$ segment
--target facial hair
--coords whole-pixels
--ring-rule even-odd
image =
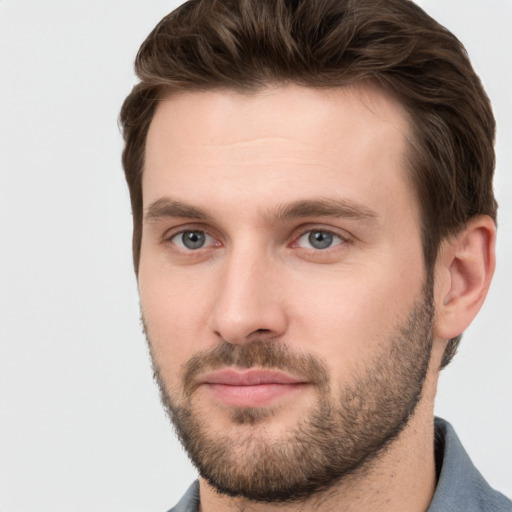
[[[433,301],[431,286],[414,305],[407,318],[380,344],[384,348],[363,368],[359,366],[341,388],[334,386],[326,364],[314,355],[296,353],[283,343],[263,339],[239,345],[224,342],[212,350],[198,353],[184,365],[181,390],[169,392],[161,367],[152,352],[155,379],[160,389],[161,400],[189,457],[203,478],[220,493],[259,502],[281,503],[298,501],[327,490],[349,475],[369,469],[406,426],[420,399],[428,368],[432,346]],[[314,406],[281,437],[272,439],[265,435],[265,422],[273,413],[271,408],[232,408],[230,418],[233,426],[247,425],[242,428],[223,433],[213,432],[206,415],[201,415],[194,406],[195,379],[200,373],[225,367],[246,368],[254,367],[285,371],[304,377],[314,385],[317,397]]]

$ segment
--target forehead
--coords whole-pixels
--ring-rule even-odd
[[[373,133],[386,131],[391,127],[399,134],[407,138],[410,131],[408,114],[404,106],[394,95],[369,80],[355,85],[336,88],[312,88],[293,85],[267,87],[256,92],[243,93],[228,89],[217,89],[201,92],[176,92],[163,99],[157,108],[150,127],[147,146],[151,150],[153,142],[157,142],[158,136],[162,128],[179,143],[181,141],[203,143],[206,137],[210,143],[240,142],[253,135],[260,135],[259,131],[262,127],[267,137],[286,135],[309,139],[318,128],[335,127],[332,123],[338,117],[338,134],[333,133],[337,143],[351,132],[355,137],[361,133],[370,121]],[[332,141],[324,131],[325,145]],[[298,117],[302,120],[301,124],[293,123]],[[343,132],[344,124],[348,127],[349,133]],[[348,122],[343,124],[342,118],[347,118]]]
[[[297,199],[292,195],[330,196],[334,190],[352,200],[361,201],[369,191],[367,199],[393,191],[411,196],[406,169],[407,138],[410,132],[407,112],[397,99],[370,82],[334,89],[315,89],[293,85],[270,87],[251,94],[243,94],[229,90],[177,93],[163,100],[157,109],[147,137],[145,166],[143,178],[144,207],[167,193],[187,201],[211,201],[214,196],[221,201],[258,202],[263,206],[278,196],[282,201]]]

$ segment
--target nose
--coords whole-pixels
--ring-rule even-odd
[[[263,338],[268,340],[281,338],[287,329],[288,321],[286,310],[286,299],[283,288],[279,264],[268,255],[248,250],[244,251],[232,252],[223,262],[211,319],[211,328],[218,337],[231,344],[240,344]]]

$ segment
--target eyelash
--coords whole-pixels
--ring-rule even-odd
[[[351,238],[345,234],[338,233],[333,230],[317,226],[309,226],[306,228],[303,226],[297,234],[292,236],[292,242],[288,244],[289,247],[302,249],[314,253],[319,253],[326,252],[330,249],[334,249],[351,243]],[[178,232],[173,230],[169,235],[168,231],[163,238],[163,243],[171,244],[178,248],[178,250],[188,253],[201,253],[203,249],[208,249],[211,245],[202,246],[195,249],[180,247],[174,240],[178,237],[188,233],[201,233],[215,241],[214,247],[221,247],[222,243],[217,241],[218,236],[210,233],[204,226],[189,226],[185,229],[181,228]],[[324,234],[331,236],[333,240],[339,240],[338,242],[324,248],[302,247],[299,244],[301,239],[307,235],[311,236],[315,232]]]
[[[345,244],[348,242],[348,238],[337,233],[332,230],[319,228],[318,227],[314,228],[310,228],[300,234],[291,245],[293,247],[297,247],[315,252],[323,252]],[[314,233],[318,234],[327,235],[328,239],[328,245],[322,248],[318,247],[300,247],[300,241],[307,236],[309,244],[313,245],[311,238]],[[317,240],[321,243],[323,240]],[[338,242],[335,242],[337,238]]]
[[[173,240],[180,236],[183,237],[184,234],[189,233],[202,233],[213,240],[215,240],[220,237],[213,234],[207,229],[203,226],[189,225],[189,226],[177,228],[167,231],[162,238],[162,242],[165,244],[170,244],[176,246],[178,245]],[[194,252],[198,252],[203,248],[199,248],[195,250],[192,249],[180,248],[181,251],[193,253]],[[216,246],[221,246],[221,242],[217,242]]]

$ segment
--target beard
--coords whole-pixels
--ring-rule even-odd
[[[432,348],[432,326],[434,311],[431,287],[426,287],[421,299],[416,301],[405,321],[394,328],[393,333],[379,344],[384,348],[363,367],[355,367],[348,383],[334,387],[326,364],[315,356],[293,352],[287,345],[276,341],[260,340],[238,345],[223,342],[214,349],[196,354],[183,366],[181,390],[169,392],[160,366],[150,348],[155,378],[160,390],[161,400],[189,457],[203,478],[220,493],[233,497],[240,497],[257,502],[278,503],[298,501],[326,491],[346,477],[369,470],[407,425],[421,397]],[[316,400],[300,420],[274,439],[265,433],[265,422],[276,413],[270,408],[229,408],[229,418],[233,428],[222,432],[214,431],[206,413],[201,414],[194,405],[194,393],[197,388],[196,377],[202,372],[226,367],[247,368],[255,367],[286,371],[305,377],[314,385]]]

